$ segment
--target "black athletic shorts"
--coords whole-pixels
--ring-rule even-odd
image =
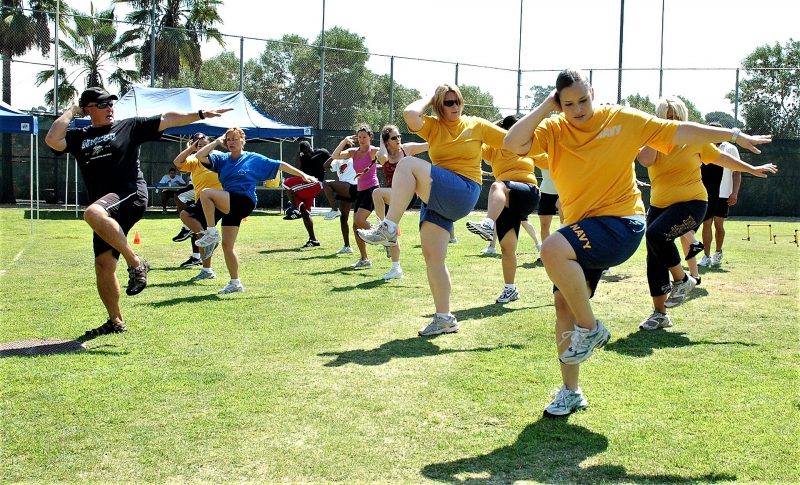
[[[336,192],[335,199],[353,203],[356,199],[358,191],[357,189],[357,185],[353,184],[350,184],[349,191],[349,197],[345,197],[340,195]]]
[[[557,214],[556,203],[559,197],[558,194],[541,193],[541,195],[538,207],[538,215],[543,216],[553,216]]]
[[[143,216],[146,210],[148,200],[146,188],[143,193],[141,190],[131,194],[123,195],[116,193],[109,193],[92,203],[102,206],[109,216],[117,222],[126,236],[130,230]],[[114,258],[118,260],[120,253],[99,236],[96,232],[93,237],[93,246],[95,258],[106,251],[111,250]]]
[[[353,211],[357,213],[359,209],[363,209],[367,210],[371,212],[374,210],[374,202],[372,196],[373,191],[379,187],[375,186],[364,190],[358,191],[355,200]]]
[[[501,241],[508,231],[513,230],[518,237],[519,234],[520,222],[527,219],[527,216],[536,210],[538,206],[540,198],[540,192],[538,187],[534,184],[511,181],[502,181],[509,190],[508,199],[509,197],[508,207],[503,209],[496,222],[496,232],[498,240]]]
[[[243,219],[251,214],[255,207],[255,204],[249,196],[235,193],[229,193],[230,201],[229,213],[221,215],[221,226],[232,226],[239,227]],[[220,213],[218,210],[216,213]]]

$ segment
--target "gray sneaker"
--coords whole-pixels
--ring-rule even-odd
[[[214,241],[207,246],[203,248],[203,253],[201,256],[202,261],[205,261],[212,257],[213,254],[219,244],[219,241]]]
[[[434,315],[430,323],[425,327],[419,330],[418,334],[421,336],[431,336],[446,333],[454,333],[459,331],[459,325],[455,316],[451,315],[446,318],[442,318],[434,314]]]
[[[388,246],[397,246],[397,234],[396,227],[394,231],[390,230],[386,222],[382,222],[382,223],[369,229],[358,229],[357,232],[361,239],[370,244]]]
[[[207,271],[201,270],[197,275],[193,277],[190,281],[195,282],[208,279],[215,279],[216,275],[214,271],[213,270],[209,271]]]
[[[213,233],[207,230],[200,239],[199,239],[194,243],[199,247],[206,247],[211,245],[215,243],[219,243],[221,240],[221,236],[218,231],[213,232]]]
[[[341,254],[351,254],[354,252],[352,248],[349,246],[344,246],[339,250],[334,254],[340,255]]]
[[[544,409],[544,416],[549,417],[559,417],[568,415],[575,411],[588,408],[588,402],[579,387],[576,391],[572,391],[562,386],[556,394],[554,400]]]
[[[482,238],[487,241],[492,241],[495,233],[494,227],[491,227],[483,221],[476,222],[468,221],[466,224],[467,229],[471,232],[478,235]]]
[[[241,283],[235,284],[233,282],[229,282],[223,289],[219,290],[217,294],[228,294],[238,292],[243,292],[244,288]]]
[[[653,313],[639,324],[639,328],[645,330],[655,330],[663,328],[668,328],[673,326],[671,319],[667,314],[659,312],[655,309]]]
[[[579,364],[590,358],[595,347],[603,347],[610,339],[611,335],[608,329],[603,325],[601,321],[597,320],[597,325],[595,329],[591,330],[576,326],[574,331],[569,331],[562,334],[562,342],[567,339],[571,339],[570,345],[559,357],[560,361],[565,364]]]
[[[723,252],[721,251],[717,251],[711,256],[710,265],[713,266],[718,266],[721,264],[723,257]]]
[[[683,303],[688,295],[697,285],[697,281],[691,276],[687,275],[688,277],[686,281],[678,282],[673,282],[671,291],[664,305],[668,308],[673,308]]]
[[[703,267],[708,267],[710,266],[712,261],[710,257],[706,255],[704,255],[698,263],[698,266]]]
[[[371,260],[367,259],[359,259],[357,262],[351,265],[351,268],[354,269],[358,270],[363,269],[368,269],[372,267],[372,265]]]
[[[508,303],[512,301],[518,300],[519,296],[519,291],[515,288],[504,287],[504,289],[500,296],[496,299],[496,303],[502,303],[500,304]]]

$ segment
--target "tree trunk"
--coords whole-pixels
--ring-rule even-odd
[[[10,133],[4,133],[0,136],[2,139],[2,148],[0,151],[0,203],[6,204],[9,203],[14,204],[16,200],[14,192],[13,183],[12,144],[12,138]],[[6,55],[2,55],[3,75],[2,79],[3,93],[3,101],[10,105],[11,97],[11,58]]]

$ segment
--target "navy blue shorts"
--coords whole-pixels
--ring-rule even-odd
[[[431,166],[431,188],[428,203],[421,203],[420,216],[420,225],[426,221],[436,224],[449,232],[453,229],[453,222],[469,214],[474,208],[480,195],[481,188],[479,184],[468,178],[451,171],[434,166]]]
[[[557,231],[565,237],[577,255],[577,261],[582,268],[593,295],[603,271],[613,266],[620,265],[631,257],[636,251],[645,233],[645,221],[644,216],[637,216],[635,219],[609,216],[600,216],[585,219],[563,227]]]

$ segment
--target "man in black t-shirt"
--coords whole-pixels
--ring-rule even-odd
[[[127,239],[128,232],[143,215],[147,206],[147,186],[140,169],[139,156],[140,145],[144,142],[158,140],[165,129],[185,125],[206,117],[216,117],[231,109],[221,109],[184,114],[172,112],[145,118],[139,117],[115,121],[113,105],[118,98],[99,87],[90,87],[81,94],[79,104],[69,108],[53,123],[45,139],[48,146],[59,154],[67,152],[74,157],[81,171],[91,201],[84,214],[84,219],[94,231],[94,246],[96,281],[99,295],[108,313],[108,320],[101,326],[86,332],[87,337],[126,331],[119,304],[120,287],[115,273],[119,255],[123,256],[127,262],[129,278],[126,293],[131,296],[140,293],[147,285],[148,263],[135,254]],[[91,117],[91,127],[68,129],[73,116],[85,116]]]
[[[312,149],[308,141],[303,140],[299,143],[297,157],[300,170],[316,178],[320,184],[320,192],[324,185],[324,179],[325,171],[324,164],[330,157],[330,153],[324,149]],[[302,218],[309,237],[303,248],[316,247],[320,246],[320,242],[316,239],[313,224],[310,213],[311,207],[307,207],[305,203],[298,207],[297,212]],[[290,200],[294,199],[296,194],[291,194]],[[285,218],[294,218],[291,214]]]

